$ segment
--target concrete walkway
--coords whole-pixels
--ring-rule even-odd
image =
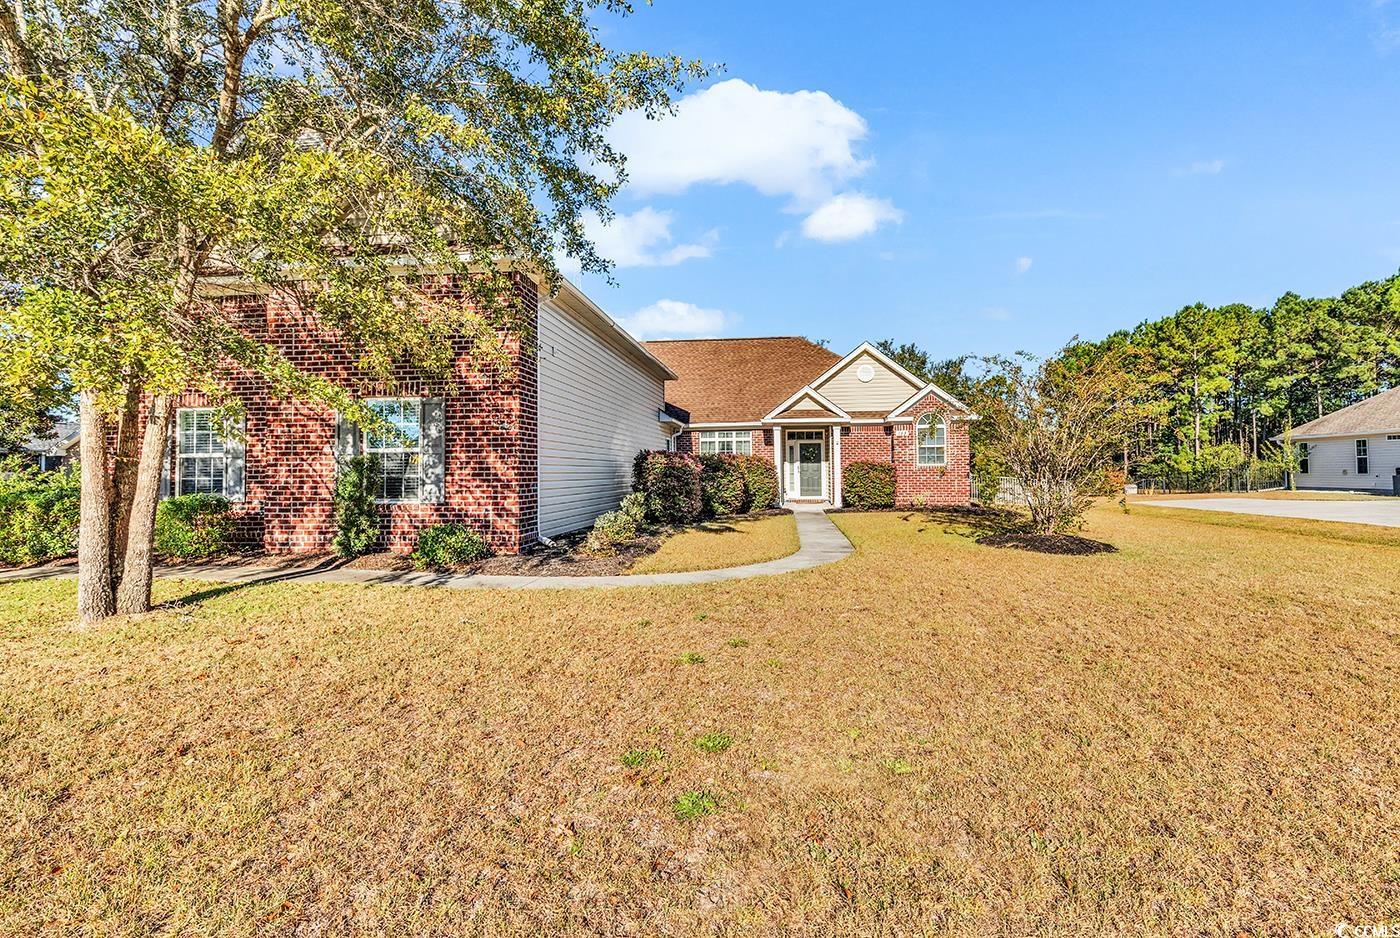
[[[854,547],[818,506],[790,506],[794,513],[800,545],[797,553],[775,560],[728,568],[689,572],[602,576],[461,575],[446,573],[348,569],[323,562],[315,566],[300,568],[235,567],[191,564],[157,568],[158,577],[246,584],[278,582],[353,583],[467,589],[553,589],[620,588],[669,585],[690,585],[780,574],[813,568],[840,560],[852,553]],[[0,571],[0,582],[76,575],[75,566]]]
[[[1282,517],[1400,527],[1400,499],[1377,498],[1355,501],[1336,500],[1274,499],[1239,497],[1145,500],[1138,504],[1170,508],[1178,508]]]

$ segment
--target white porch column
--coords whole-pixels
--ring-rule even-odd
[[[832,504],[834,508],[842,508],[841,440],[841,426],[834,424],[831,430],[833,443],[832,450],[833,465],[832,469],[833,477],[833,495]]]
[[[779,505],[786,501],[786,494],[784,490],[782,427],[773,426],[773,447],[775,470],[777,474],[779,498],[778,496]]]

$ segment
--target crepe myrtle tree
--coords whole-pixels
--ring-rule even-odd
[[[1061,355],[1043,361],[1024,354],[984,359],[988,369],[987,387],[996,390],[976,397],[974,405],[988,430],[983,443],[1006,472],[1020,481],[1032,533],[1062,533],[1076,529],[1100,488],[1102,477],[1134,416],[1130,401],[1131,379],[1115,355],[1105,355],[1087,360]]]
[[[590,210],[608,219],[610,199],[625,180],[625,161],[604,136],[616,116],[633,109],[658,118],[701,65],[671,56],[611,50],[598,39],[607,15],[628,16],[631,7],[614,0],[40,0],[0,0],[0,396],[23,405],[29,398],[73,394],[79,401],[82,469],[79,611],[83,621],[149,608],[154,517],[176,393],[205,391],[232,417],[231,370],[252,371],[277,393],[317,400],[370,420],[343,389],[301,371],[269,345],[225,321],[204,298],[219,273],[255,290],[296,283],[302,301],[355,349],[365,380],[391,388],[395,362],[444,378],[450,373],[452,336],[466,336],[476,359],[508,368],[501,334],[515,328],[502,261],[532,269],[553,287],[556,254],[574,257],[586,271],[607,272],[581,225]],[[468,275],[470,302],[434,303],[403,269]]]

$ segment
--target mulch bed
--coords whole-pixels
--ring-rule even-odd
[[[986,536],[978,539],[979,544],[997,547],[1006,547],[1041,553],[1078,556],[1117,552],[1117,548],[1107,543],[1074,535],[1056,534],[1003,533]]]

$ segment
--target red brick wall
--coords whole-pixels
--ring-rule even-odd
[[[970,446],[966,421],[948,420],[946,433],[947,463],[945,467],[917,466],[916,461],[916,441],[914,423],[896,425],[908,429],[907,435],[901,436],[896,429],[892,439],[896,476],[896,503],[902,506],[923,504],[940,505],[968,504],[971,496],[970,473]],[[930,395],[910,414],[916,419],[926,413],[939,412],[941,404]]]
[[[437,504],[395,504],[382,506],[384,547],[398,551],[412,550],[420,527],[445,520],[464,523],[482,532],[497,551],[515,552],[535,541],[537,534],[537,371],[533,337],[502,331],[514,367],[509,375],[472,363],[463,340],[457,340],[458,354],[451,388],[404,368],[395,373],[394,396],[444,397],[445,441],[444,502]],[[274,553],[327,550],[334,533],[331,499],[335,478],[335,414],[329,407],[275,397],[261,377],[237,372],[230,382],[246,408],[246,450],[243,536],[253,545]],[[355,365],[352,351],[303,307],[294,291],[221,300],[229,317],[271,337],[272,345],[301,369],[343,385],[359,396],[376,396],[392,390],[375,384]],[[466,290],[458,279],[443,276],[425,283],[424,289],[442,300],[461,298]],[[516,283],[528,330],[534,331],[537,299],[534,283],[522,277]],[[200,394],[186,394],[180,406],[200,406],[206,402]]]
[[[946,467],[929,467],[916,465],[914,425],[911,421],[889,424],[853,424],[841,428],[841,469],[854,462],[873,462],[892,463],[896,468],[896,501],[901,507],[922,504],[967,504],[970,500],[970,449],[966,422],[951,422],[947,424],[948,463]],[[773,429],[752,430],[752,452],[769,459],[773,458]],[[699,431],[686,431],[676,439],[679,452],[699,452]],[[910,415],[915,419],[926,413],[939,411],[940,403],[929,397]],[[825,440],[832,471],[836,471],[832,442],[829,432]],[[828,478],[828,492],[834,491],[834,480]]]
[[[916,461],[914,423],[901,422],[893,424],[855,424],[842,429],[842,468],[854,462],[870,462],[893,463],[896,471],[896,503],[902,507],[921,504],[940,505],[967,504],[970,500],[970,450],[966,422],[947,423],[947,443],[948,463],[946,467],[917,466]],[[937,401],[923,405],[912,414],[916,419],[925,413],[938,410]]]

